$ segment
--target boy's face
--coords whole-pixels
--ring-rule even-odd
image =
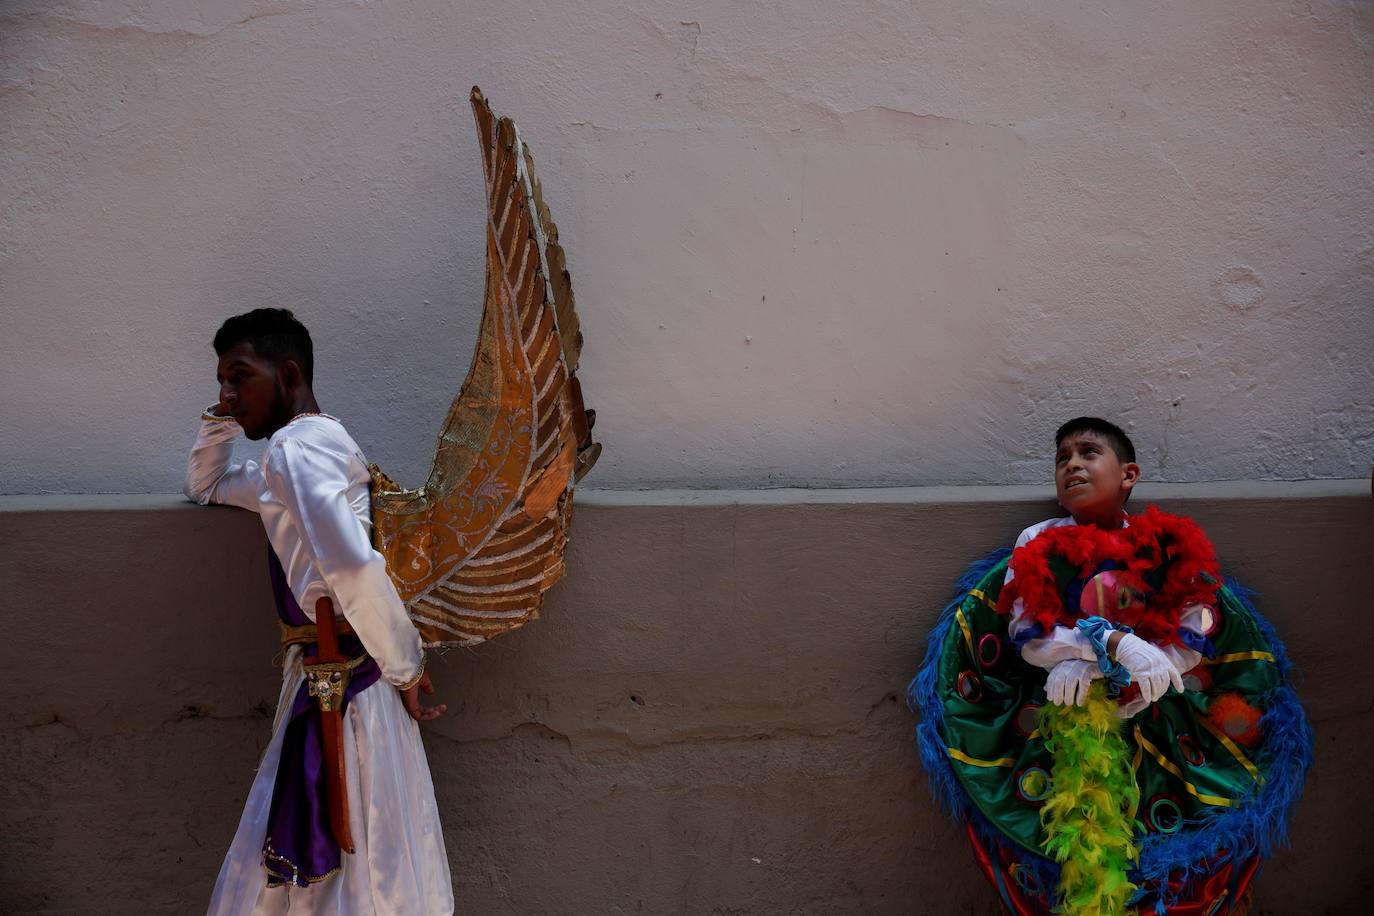
[[[1114,524],[1119,517],[1131,490],[1139,478],[1139,466],[1132,462],[1122,463],[1106,439],[1093,432],[1085,431],[1069,434],[1057,447],[1055,480],[1058,502],[1081,523]]]
[[[258,354],[250,342],[244,341],[227,350],[218,360],[217,379],[219,383],[219,413],[235,417],[248,439],[255,440],[268,437],[290,419],[286,386],[281,366]]]

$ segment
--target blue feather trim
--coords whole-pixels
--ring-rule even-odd
[[[956,597],[946,605],[928,637],[923,663],[917,675],[908,685],[905,693],[907,706],[922,717],[915,730],[922,764],[927,774],[931,793],[938,805],[960,824],[969,823],[986,847],[994,850],[1006,846],[1006,839],[970,801],[951,764],[943,737],[943,701],[938,692],[938,673],[940,657],[951,627],[955,625],[955,611],[961,606],[971,590],[981,583],[990,571],[1011,554],[1010,548],[999,548],[968,567],[956,584]],[[1040,886],[1050,894],[1059,882],[1059,865],[1046,858],[1032,855],[1017,847],[1017,860],[1021,866],[1031,870]]]
[[[916,736],[923,765],[930,780],[932,794],[940,806],[958,820],[965,820],[970,807],[966,795],[949,761],[943,736],[943,701],[938,692],[938,672],[940,658],[950,627],[954,625],[955,611],[960,607],[970,591],[980,583],[996,565],[1010,555],[1010,549],[999,548],[968,567],[956,584],[956,597],[945,606],[928,637],[924,660],[916,677],[908,684],[905,694],[908,708],[920,714],[922,720],[916,727]]]

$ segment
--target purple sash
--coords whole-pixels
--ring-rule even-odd
[[[329,827],[319,707],[303,679],[292,703],[283,736],[263,849],[263,863],[271,887],[290,883],[305,886],[322,880],[340,868],[342,852]],[[269,545],[269,574],[280,620],[294,627],[313,623],[301,609],[289,587],[281,563]],[[345,713],[350,699],[377,681],[381,673],[375,661],[369,658],[354,669],[340,706]],[[360,641],[353,635],[339,636],[339,651],[352,658],[366,653]],[[308,657],[318,650],[314,643],[302,647]]]

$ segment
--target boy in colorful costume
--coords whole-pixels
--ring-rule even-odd
[[[312,344],[307,330],[287,310],[260,309],[227,320],[215,336],[221,397],[205,414],[188,465],[184,492],[194,501],[238,506],[261,514],[269,543],[269,571],[283,634],[283,680],[274,729],[211,898],[209,913],[236,916],[251,914],[447,914],[453,912],[452,886],[431,778],[416,722],[436,718],[446,707],[423,707],[418,694],[432,693],[420,638],[370,537],[371,476],[361,451],[338,420],[321,412],[312,390]],[[251,440],[268,440],[261,462],[230,460],[239,429]]]
[[[1077,418],[1056,434],[1056,492],[1069,514],[1025,529],[1012,552],[1002,551],[970,570],[931,638],[925,664],[908,693],[924,719],[916,731],[934,792],[964,826],[983,870],[1009,913],[1127,913],[1191,914],[1243,913],[1257,864],[1281,841],[1310,756],[1310,732],[1288,681],[1283,648],[1237,586],[1223,584],[1212,547],[1195,523],[1151,507],[1132,517],[1124,509],[1140,473],[1130,440],[1118,427],[1097,418]]]

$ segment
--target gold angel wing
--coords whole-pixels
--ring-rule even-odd
[[[510,118],[497,119],[478,87],[470,94],[483,156],[488,205],[486,290],[474,361],[441,430],[431,473],[424,488],[403,489],[373,464],[373,539],[426,645],[471,645],[520,626],[537,616],[544,592],[562,577],[574,486],[598,458],[601,446],[590,438],[594,412],[585,409],[575,372],[582,343],[565,257],[534,172],[534,162]]]

